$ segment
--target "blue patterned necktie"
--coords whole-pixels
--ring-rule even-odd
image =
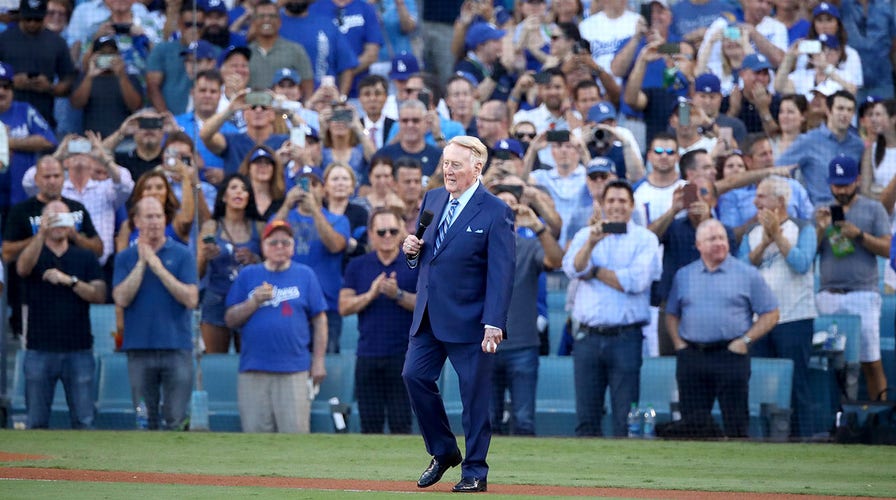
[[[434,251],[437,252],[453,220],[457,208],[459,204],[459,200],[455,199],[451,201],[447,216],[440,226],[439,228],[439,232],[435,241],[434,247]]]

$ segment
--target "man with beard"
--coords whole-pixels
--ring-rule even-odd
[[[249,86],[256,89],[268,88],[278,69],[283,68],[289,68],[297,72],[301,78],[302,95],[309,96],[314,92],[314,86],[313,79],[314,75],[310,61],[306,52],[300,45],[287,40],[280,36],[281,18],[276,4],[270,3],[262,3],[255,8],[250,35],[254,35],[254,40],[249,46],[252,52],[252,56],[249,61]]]
[[[304,48],[311,62],[314,73],[314,87],[319,86],[321,77],[326,75],[335,76],[340,88],[346,88],[350,85],[353,74],[352,70],[358,66],[358,59],[348,43],[346,37],[341,36],[336,26],[328,18],[309,12],[309,6],[316,0],[288,0],[282,4],[281,19],[282,25],[280,31],[282,37],[298,44]]]
[[[563,72],[558,68],[552,68],[543,72],[549,77],[544,83],[538,83],[538,97],[541,102],[539,106],[530,110],[517,111],[514,115],[513,122],[528,121],[535,125],[538,132],[546,130],[569,130],[570,126],[564,108],[568,96],[568,92]]]
[[[197,3],[198,9],[204,13],[204,27],[201,32],[201,38],[222,49],[232,46],[245,46],[247,43],[245,37],[238,33],[231,33],[229,29],[229,22],[227,4],[222,0],[199,0]]]
[[[816,230],[820,260],[820,290],[815,298],[819,314],[855,314],[861,316],[861,329],[860,362],[865,377],[869,398],[876,399],[879,395],[886,400],[887,382],[881,360],[880,345],[880,323],[881,301],[878,286],[877,256],[888,257],[890,248],[889,218],[883,206],[878,202],[857,194],[861,181],[857,159],[839,154],[829,163],[827,180],[836,204],[818,207],[815,216]]]

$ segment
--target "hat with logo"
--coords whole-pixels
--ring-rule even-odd
[[[221,13],[227,13],[228,9],[226,3],[222,0],[200,0],[197,4],[197,9],[206,13],[212,12]]]
[[[840,13],[838,7],[830,3],[826,2],[822,2],[814,8],[812,12],[813,18],[818,16],[822,14],[827,14],[839,20],[841,18]]]
[[[587,121],[597,123],[601,123],[607,120],[616,118],[617,112],[612,103],[605,101],[603,101],[596,104],[589,109],[587,115]]]
[[[595,157],[588,163],[586,172],[588,175],[601,172],[610,173],[616,173],[616,165],[611,159],[604,157]]]
[[[830,161],[829,168],[828,184],[841,186],[851,184],[856,181],[859,174],[859,163],[853,158],[844,154],[840,154]]]
[[[280,230],[288,233],[290,237],[294,237],[294,231],[290,225],[290,224],[283,220],[274,220],[267,224],[263,231],[262,236],[262,240],[265,240],[273,234],[276,231]]]
[[[311,177],[316,179],[322,183],[323,181],[323,170],[319,168],[306,165],[301,168],[299,173],[299,177]]]
[[[391,70],[388,77],[393,80],[405,81],[415,74],[420,72],[420,66],[416,57],[411,53],[405,52],[401,52],[392,59]]]
[[[488,41],[501,39],[506,33],[506,31],[499,29],[491,23],[481,22],[470,26],[465,37],[465,43],[467,48],[471,50]]]
[[[715,75],[711,73],[705,73],[698,76],[695,80],[695,92],[706,93],[721,93],[721,83],[719,78]]]
[[[181,56],[191,55],[191,54],[195,56],[195,60],[212,59],[216,59],[216,49],[214,45],[205,40],[198,40],[192,42],[180,52]]]
[[[20,19],[30,20],[37,19],[42,19],[46,16],[47,10],[47,4],[46,0],[21,0],[18,13]]]
[[[319,141],[320,140],[319,133],[318,129],[315,128],[310,126],[306,126],[305,128],[306,134],[306,138],[311,138],[317,141]]]
[[[262,148],[258,147],[253,150],[249,160],[250,163],[255,161],[261,158],[267,158],[271,163],[275,163],[274,157],[266,150]]]
[[[763,54],[754,53],[745,57],[742,64],[743,68],[756,72],[763,70],[768,70],[772,68],[768,60]]]
[[[506,151],[512,154],[521,159],[523,158],[524,154],[523,148],[521,144],[518,140],[510,138],[505,138],[507,139],[502,139],[497,142],[494,148],[494,152],[502,151]]]
[[[0,62],[0,80],[6,80],[11,81],[13,80],[14,72],[13,67],[9,64],[4,62]]]
[[[840,48],[840,41],[838,37],[831,35],[823,34],[819,34],[817,39],[826,47],[832,49],[836,49]]]
[[[102,47],[106,46],[114,48],[117,52],[118,46],[115,37],[111,35],[107,35],[98,38],[94,40],[92,47],[93,52],[99,51]]]
[[[242,54],[247,60],[251,59],[251,51],[248,47],[244,46],[238,46],[230,45],[222,51],[219,55],[217,65],[219,67],[230,58],[233,54]]]
[[[301,82],[301,78],[296,71],[289,68],[280,68],[275,74],[272,80],[271,87],[273,87],[285,80],[289,80],[297,84]]]

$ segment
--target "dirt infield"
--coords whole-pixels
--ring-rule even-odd
[[[231,476],[115,471],[75,470],[21,467],[0,467],[0,480],[8,479],[52,481],[66,481],[171,484],[208,486],[308,489],[342,491],[421,492],[411,481],[385,481],[243,476]],[[585,497],[610,497],[676,499],[680,498],[697,499],[719,498],[720,492],[670,490],[547,486],[498,484],[489,484],[489,492],[498,494]],[[736,493],[737,498],[762,500],[793,498],[795,495],[752,493]],[[0,452],[0,462],[44,459],[48,457]],[[450,492],[450,482],[443,482],[426,491]],[[802,499],[835,499],[842,500],[846,497],[798,495]]]

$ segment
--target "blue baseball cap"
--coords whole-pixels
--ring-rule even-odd
[[[603,172],[616,174],[616,165],[611,159],[604,157],[594,157],[587,165],[587,169],[586,173],[589,175],[594,173]]]
[[[834,5],[827,2],[822,2],[814,8],[812,12],[813,18],[818,16],[822,14],[827,14],[837,19],[841,19],[839,9]]]
[[[763,70],[770,70],[771,66],[768,60],[764,55],[756,53],[745,56],[743,61],[742,68],[757,72]]]
[[[589,109],[587,115],[587,121],[597,123],[601,123],[609,119],[615,119],[617,115],[617,111],[611,102],[603,101],[596,104]]]
[[[832,185],[837,185],[839,186],[851,184],[856,181],[859,174],[859,164],[853,157],[841,154],[832,159],[829,165],[829,170],[828,183]]]
[[[420,66],[418,60],[413,54],[406,52],[401,52],[392,59],[391,68],[389,75],[389,78],[393,80],[405,81],[415,74],[420,72]]]
[[[4,62],[0,62],[0,80],[7,80],[12,81],[14,74],[13,67],[9,64]]]
[[[721,83],[719,78],[715,75],[711,73],[705,73],[695,78],[695,92],[706,93],[721,93]]]
[[[506,34],[505,30],[498,29],[497,27],[490,23],[480,22],[469,27],[465,37],[465,44],[468,49],[474,49],[487,41],[501,39]]]
[[[289,80],[297,84],[301,82],[301,78],[296,71],[289,68],[280,68],[275,74],[270,85],[272,88],[284,80]]]
[[[216,59],[216,47],[209,42],[202,40],[198,40],[190,43],[187,47],[180,51],[180,55],[183,56],[195,54],[195,60],[210,59]]]
[[[323,183],[323,169],[306,165],[302,167],[299,173],[299,177],[311,177],[316,178],[319,182]]]
[[[506,138],[498,141],[495,146],[494,149],[495,152],[500,151],[505,151],[509,152],[522,159],[524,155],[524,151],[522,145],[518,140],[510,138]]]
[[[454,75],[459,76],[465,79],[469,82],[476,88],[480,83],[477,79],[472,73],[463,71],[456,71]]]
[[[306,134],[306,138],[311,138],[317,141],[321,140],[320,139],[319,132],[316,128],[309,126],[306,125],[305,128]]]
[[[823,45],[831,49],[836,49],[840,48],[840,41],[838,37],[830,35],[824,34],[819,34],[817,38]]]
[[[266,158],[272,162],[272,163],[276,163],[274,157],[266,150],[257,146],[252,152],[249,161],[250,163],[255,161],[261,158]]]
[[[251,59],[251,51],[248,47],[244,46],[238,46],[230,45],[220,53],[218,58],[217,65],[219,68],[225,62],[234,54],[242,54],[247,60]]]
[[[226,3],[222,0],[200,0],[197,3],[197,8],[205,13],[214,12],[222,13],[226,14],[228,10]]]

